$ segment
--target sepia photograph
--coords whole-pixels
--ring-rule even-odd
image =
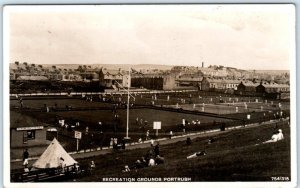
[[[57,186],[59,182],[72,186],[82,186],[90,182],[92,186],[135,185],[151,185],[158,182],[160,186],[223,185],[230,183],[252,187],[259,186],[295,187],[297,179],[296,166],[296,87],[295,6],[291,4],[118,4],[112,5],[9,5],[4,7],[4,108],[4,182],[7,187],[19,187],[44,185]]]

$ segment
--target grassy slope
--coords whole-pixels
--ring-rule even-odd
[[[153,167],[149,167],[128,173],[122,173],[121,171],[124,165],[131,164],[145,154],[150,149],[140,149],[129,151],[125,151],[87,159],[80,160],[79,162],[84,165],[90,160],[94,160],[97,166],[94,175],[78,179],[78,181],[101,181],[102,177],[191,177],[193,181],[270,181],[272,176],[281,176],[290,177],[290,148],[289,127],[285,124],[278,127],[282,128],[285,136],[284,140],[277,143],[263,144],[255,146],[255,144],[269,139],[274,130],[274,126],[264,126],[255,128],[238,130],[233,131],[217,136],[215,143],[208,145],[207,138],[198,138],[194,140],[192,146],[186,146],[185,142],[179,142],[175,144],[161,145],[161,153],[166,159],[165,164]],[[208,155],[188,160],[185,157],[200,150],[205,150]]]

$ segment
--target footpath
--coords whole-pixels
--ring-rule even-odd
[[[186,134],[178,136],[173,136],[171,139],[167,138],[163,138],[154,140],[154,144],[155,143],[159,142],[160,145],[166,145],[174,143],[181,141],[185,141],[189,136],[192,140],[193,139],[201,137],[206,137],[213,136],[229,132],[238,129],[243,129],[252,128],[264,125],[272,125],[281,122],[286,122],[290,120],[288,119],[287,119],[280,120],[273,120],[259,124],[259,123],[250,124],[243,126],[238,126],[226,128],[224,132],[219,129],[210,130],[194,133]],[[113,148],[103,147],[102,150],[100,148],[92,150],[86,150],[84,151],[82,150],[78,152],[69,152],[69,153],[75,160],[78,159],[98,156],[103,155],[114,152]],[[150,140],[148,140],[141,143],[134,143],[126,144],[126,150],[130,150],[150,147]],[[15,159],[10,161],[10,169],[18,169],[23,168],[22,163],[22,159]],[[29,166],[30,166],[39,158],[37,157],[31,157],[33,158],[29,158]]]

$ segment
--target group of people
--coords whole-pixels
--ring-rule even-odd
[[[135,161],[135,163],[129,166],[130,165],[125,165],[124,169],[121,171],[126,172],[128,172],[132,170],[132,169],[136,170],[142,168],[149,167],[161,164],[163,164],[165,160],[163,156],[160,155],[160,150],[159,143],[157,143],[154,147],[152,143],[151,145],[151,149],[147,152],[145,156],[143,156],[139,159]]]

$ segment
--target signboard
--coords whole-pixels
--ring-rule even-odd
[[[161,122],[153,122],[153,129],[158,129],[156,130],[161,129]]]
[[[18,131],[22,131],[33,130],[37,130],[45,128],[42,126],[36,126],[34,127],[20,127],[15,129]]]
[[[82,137],[82,133],[78,131],[75,131],[75,133],[74,137],[77,139],[81,139]]]

